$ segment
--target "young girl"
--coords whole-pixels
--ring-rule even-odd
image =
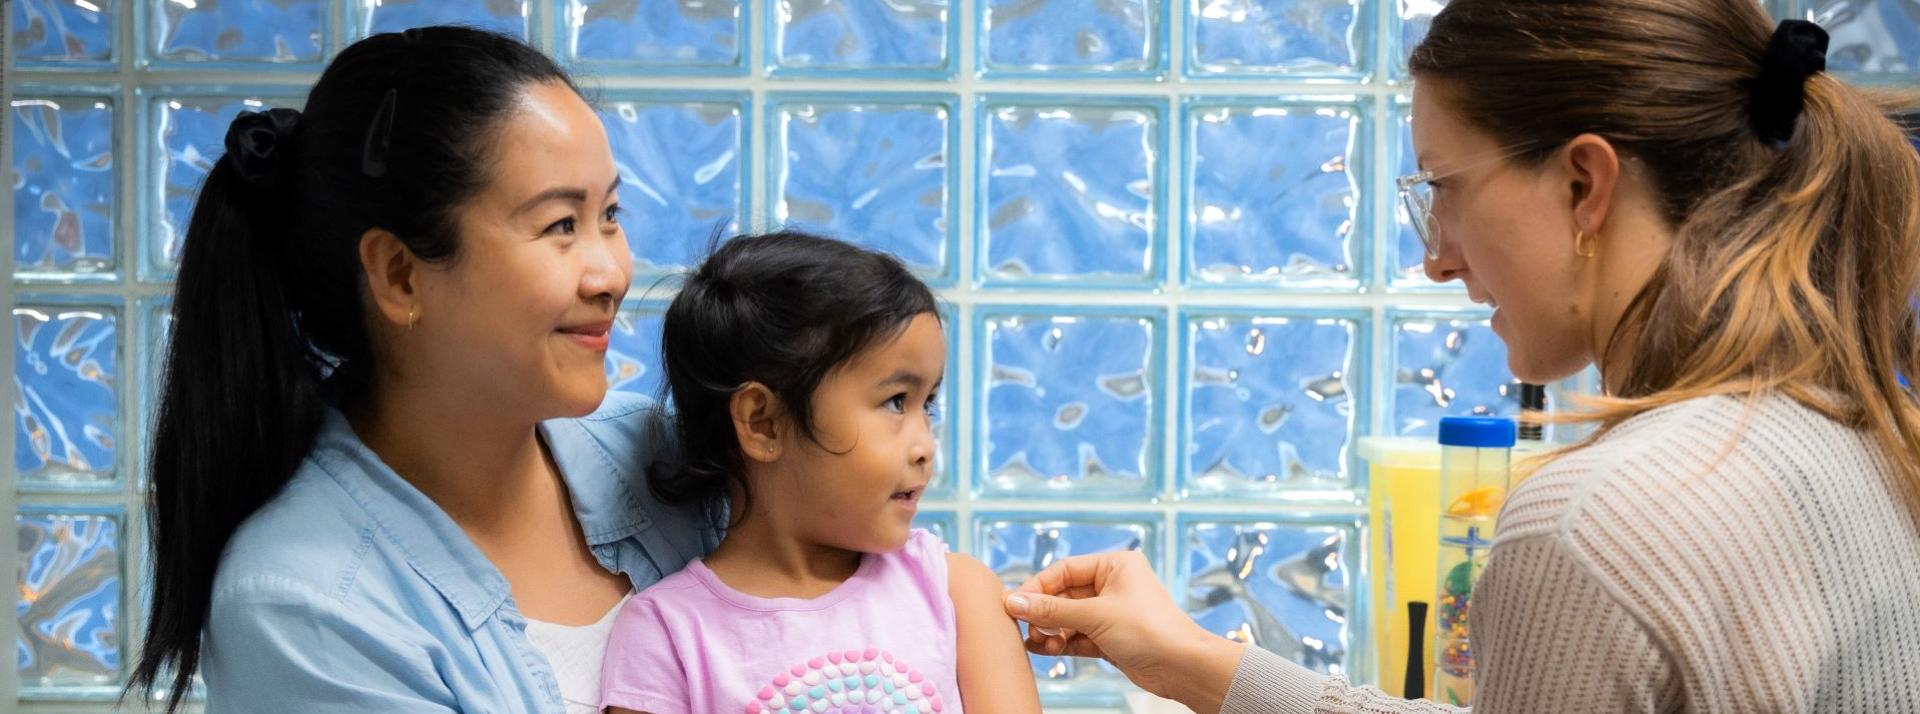
[[[1038,712],[1038,701],[1017,627],[1001,607],[1002,586],[992,572],[973,558],[949,552],[928,533],[909,526],[932,473],[936,447],[930,424],[947,352],[932,293],[891,256],[796,232],[727,241],[690,275],[666,313],[662,351],[667,383],[677,410],[678,459],[652,468],[650,486],[668,504],[724,504],[730,515],[725,539],[713,552],[627,601],[619,610],[604,662],[601,704],[617,713],[914,712]]]

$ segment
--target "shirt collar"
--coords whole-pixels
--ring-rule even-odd
[[[599,546],[629,537],[651,526],[650,499],[638,489],[645,488],[640,472],[643,465],[630,458],[615,458],[582,419],[558,419],[541,423],[540,429],[569,492],[573,511],[589,546]]]
[[[329,408],[309,458],[331,476],[367,513],[401,551],[411,567],[457,610],[469,631],[477,630],[501,608],[512,592],[507,580],[466,534],[437,504],[391,469],[361,442],[342,413]],[[644,498],[631,492],[636,466],[616,460],[578,419],[556,419],[540,424],[540,431],[568,488],[575,514],[590,547],[611,542],[645,530],[651,523]]]

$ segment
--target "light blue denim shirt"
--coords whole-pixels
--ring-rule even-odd
[[[288,712],[375,714],[432,712],[564,714],[557,681],[546,660],[524,637],[526,618],[516,609],[506,580],[444,511],[384,464],[360,442],[342,415],[330,410],[314,447],[284,490],[244,522],[226,548],[216,577],[202,660],[209,714]],[[600,564],[643,589],[716,546],[719,536],[703,513],[664,506],[653,499],[642,476],[657,447],[650,423],[664,416],[643,397],[613,392],[597,412],[585,418],[548,421],[539,428],[568,487],[585,541]]]

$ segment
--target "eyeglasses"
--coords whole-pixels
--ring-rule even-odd
[[[1396,182],[1400,199],[1408,213],[1408,217],[1421,241],[1427,258],[1434,259],[1439,257],[1439,229],[1432,216],[1432,209],[1434,200],[1431,183],[1436,180],[1453,176],[1481,167],[1513,158],[1551,143],[1544,141],[1531,141],[1525,143],[1504,147],[1487,156],[1450,168],[1443,172],[1428,170],[1398,178]]]

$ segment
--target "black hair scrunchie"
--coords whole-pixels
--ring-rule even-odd
[[[269,186],[277,180],[285,149],[298,127],[300,113],[295,109],[277,108],[262,112],[245,111],[240,113],[231,124],[225,137],[226,157],[243,180],[253,186]]]
[[[1753,127],[1762,139],[1777,146],[1786,144],[1791,138],[1797,121],[1804,109],[1806,80],[1813,75],[1825,71],[1829,37],[1827,32],[1816,23],[1802,20],[1785,20],[1780,23],[1772,37],[1761,63],[1760,73],[1752,80],[1750,114]]]

